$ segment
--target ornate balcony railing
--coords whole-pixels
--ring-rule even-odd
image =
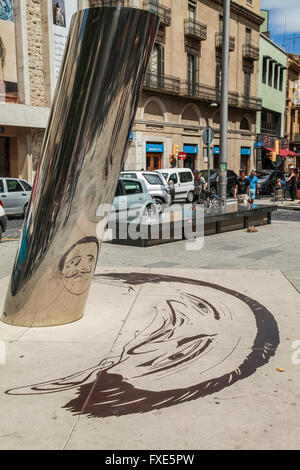
[[[215,37],[216,48],[220,49],[222,48],[223,40],[223,33],[217,33],[216,32]],[[229,51],[231,52],[235,50],[235,37],[231,36],[229,38]]]
[[[240,97],[239,103],[240,107],[251,109],[258,111],[260,111],[262,107],[262,99],[260,98],[243,95],[243,96]]]
[[[199,22],[192,19],[185,19],[184,22],[184,29],[185,35],[194,38],[201,40],[206,40],[207,38],[207,26]]]
[[[214,101],[218,103],[221,101],[221,90],[215,87],[205,85],[198,83],[194,83],[186,81],[182,83],[182,89],[181,91],[184,96],[188,96],[192,98],[203,100],[203,101],[214,102]],[[234,106],[238,106],[238,93],[234,92],[228,92],[228,101],[229,105]]]
[[[259,60],[259,47],[256,46],[250,43],[247,43],[243,45],[243,57],[254,60],[255,61]]]
[[[147,72],[144,83],[144,88],[163,92],[173,94],[180,94],[180,79],[176,77],[164,75],[159,75],[151,72]]]
[[[90,1],[90,5],[93,6],[99,6],[104,7],[108,6],[119,7],[126,6],[124,0],[98,0],[94,1]]]
[[[145,0],[143,4],[144,8],[145,9],[153,13],[157,14],[160,18],[160,24],[163,26],[170,26],[171,24],[171,9],[164,6],[154,0]]]

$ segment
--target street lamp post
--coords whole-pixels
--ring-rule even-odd
[[[224,0],[223,13],[223,34],[222,57],[222,83],[221,92],[220,141],[219,175],[219,196],[221,200],[221,205],[225,207],[226,205],[227,183],[227,144],[228,122],[228,77],[229,55],[229,33],[230,11],[230,0]]]

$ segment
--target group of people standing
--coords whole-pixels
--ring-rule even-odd
[[[247,177],[245,170],[240,170],[240,174],[236,182],[234,189],[234,198],[239,200],[239,202],[247,202],[253,203],[259,193],[258,177],[256,175],[256,170],[253,168]],[[293,167],[290,167],[290,173],[285,173],[284,180],[278,177],[274,188],[282,188],[284,191],[284,198],[286,195],[286,190],[288,186],[292,202],[296,199],[297,191],[297,187],[300,186],[300,175],[297,174],[297,170]],[[204,177],[200,176],[199,171],[195,169],[194,174],[194,202],[198,200],[201,196],[206,193],[206,182]]]

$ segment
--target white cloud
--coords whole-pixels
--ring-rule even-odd
[[[289,34],[296,33],[300,33],[300,4],[299,0],[261,0],[261,8],[270,10],[270,26],[271,34],[283,34],[285,26],[285,16],[286,18],[286,33]]]

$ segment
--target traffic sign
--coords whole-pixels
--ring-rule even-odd
[[[202,133],[202,137],[204,144],[205,145],[210,146],[213,141],[214,137],[214,133],[213,129],[209,126],[206,126],[203,131]]]
[[[185,152],[181,152],[178,154],[178,158],[182,160],[185,160],[187,158],[187,154]]]

